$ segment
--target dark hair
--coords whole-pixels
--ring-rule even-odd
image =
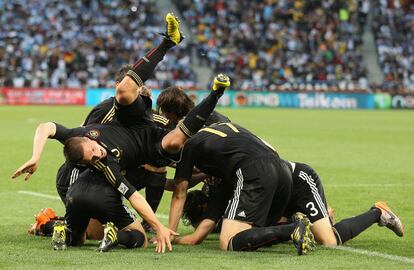
[[[160,93],[157,99],[157,110],[159,113],[164,112],[168,113],[172,113],[176,115],[178,119],[180,119],[187,115],[188,112],[194,107],[194,103],[185,93],[181,88],[177,87],[168,87]]]
[[[74,164],[79,164],[82,162],[84,155],[84,151],[82,147],[82,142],[86,140],[85,139],[84,137],[72,137],[68,139],[67,139],[64,144],[64,150],[63,148],[64,155],[67,161]]]
[[[203,217],[204,211],[204,204],[208,203],[208,198],[206,194],[203,192],[199,190],[194,190],[189,192],[188,192],[186,200],[183,209],[182,219],[184,224],[187,226],[191,224],[195,228],[201,221]]]
[[[118,71],[115,77],[116,82],[121,82],[126,75],[126,74],[129,70],[133,68],[133,65],[131,64],[125,64],[123,65],[122,65],[120,69]]]
[[[146,96],[150,98],[151,98],[152,94],[151,89],[148,87],[144,85],[141,86],[140,95]]]

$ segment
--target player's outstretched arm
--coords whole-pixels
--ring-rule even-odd
[[[172,251],[171,241],[171,237],[179,234],[167,228],[158,220],[153,211],[143,196],[136,191],[128,199],[133,207],[142,218],[149,223],[156,232],[157,243],[156,244],[156,253],[165,253],[166,245],[169,251]]]
[[[31,158],[16,170],[12,176],[13,179],[21,175],[26,173],[25,178],[26,182],[37,169],[43,150],[48,138],[55,135],[56,131],[56,124],[51,122],[46,122],[48,123],[43,123],[39,124],[37,128],[34,136],[32,156]]]
[[[206,219],[202,220],[193,233],[176,238],[174,241],[175,244],[192,245],[194,245],[201,244],[206,237],[207,237],[210,232],[214,230],[216,223],[214,220],[209,219]]]
[[[186,198],[188,186],[188,181],[183,179],[179,179],[181,180],[176,180],[176,187],[173,193],[171,201],[171,205],[169,215],[169,228],[173,230],[173,231],[177,231],[178,226],[183,210]]]

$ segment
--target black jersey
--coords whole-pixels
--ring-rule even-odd
[[[137,161],[141,160],[143,155],[139,155],[143,153],[135,142],[136,140],[130,131],[121,125],[92,125],[85,127],[81,127],[70,129],[56,123],[56,132],[53,138],[58,140],[63,143],[70,137],[81,136],[85,136],[97,141],[99,143],[106,149],[108,154],[106,158],[98,161],[92,166],[94,170],[98,171],[104,175],[106,179],[124,195],[128,197],[135,191],[121,174],[121,169],[125,169],[132,166],[137,166]]]
[[[97,105],[90,111],[83,123],[82,126],[86,126],[92,124],[96,124],[119,123],[116,116],[115,111],[115,97],[110,97]],[[147,123],[154,122],[158,126],[164,128],[171,129],[170,125],[169,120],[162,116],[153,112],[151,117],[149,112],[151,111],[147,108],[144,114],[145,122]]]
[[[92,124],[97,124],[99,123],[103,124],[112,122],[117,120],[116,119],[115,114],[114,97],[110,97],[97,105],[90,111],[83,123],[82,126],[86,126]]]
[[[84,128],[69,129],[57,124],[57,131],[54,138],[60,140],[63,144],[66,139],[75,136],[87,136],[98,141],[106,148],[109,155],[106,161],[110,165],[111,171],[118,170],[118,167],[124,171],[127,169],[133,171],[146,160],[151,164],[150,160],[154,153],[148,153],[152,145],[157,142],[152,143],[152,138],[158,138],[167,131],[155,127],[142,130],[138,141],[134,136],[126,132],[125,127],[122,127],[115,114],[114,96],[103,101],[92,109],[86,118],[83,124]],[[59,170],[56,179],[56,183],[59,194],[64,201],[69,186],[77,179],[72,179],[85,169],[85,166],[79,166],[65,162]],[[169,121],[161,115],[154,114],[153,120],[158,127],[169,128]],[[121,175],[113,172],[118,184],[123,181]],[[102,127],[97,124],[108,124]],[[119,158],[116,157],[117,153],[121,154]],[[153,134],[158,132],[162,133],[161,135]],[[106,169],[105,165],[100,168]],[[116,160],[112,160],[114,155]]]
[[[114,99],[115,114],[119,122],[123,125],[129,127],[136,126],[140,127],[145,126],[149,126],[154,125],[152,110],[152,101],[150,97],[139,95],[132,103],[128,105],[124,105],[120,104]]]
[[[194,165],[200,170],[206,174],[222,178],[224,180],[233,178],[231,176],[235,171],[237,167],[259,158],[268,156],[277,158],[279,161],[279,157],[271,146],[256,136],[246,129],[232,123],[220,123],[202,129],[185,143],[181,160],[177,165],[176,174],[175,178],[190,179]]]

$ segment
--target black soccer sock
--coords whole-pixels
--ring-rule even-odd
[[[48,236],[52,236],[54,228],[55,223],[60,221],[55,220],[51,220],[47,222],[44,225],[40,226],[41,235]]]
[[[376,208],[372,208],[364,213],[353,217],[342,220],[333,226],[337,233],[336,235],[338,244],[342,244],[351,239],[355,237],[365,230],[373,224],[378,222],[381,215],[381,211]]]
[[[145,237],[143,233],[137,230],[120,230],[122,231],[118,231],[117,235],[118,243],[128,248],[136,248],[141,247],[143,246],[145,241]]]
[[[164,192],[164,187],[146,187],[145,191],[146,197],[146,199],[148,203],[154,212],[155,213],[158,207]],[[165,174],[164,177],[166,176]]]
[[[82,238],[80,237],[75,237],[75,239],[72,235],[72,230],[70,230],[66,225],[65,229],[65,233],[66,237],[65,241],[68,246],[78,246],[82,244]],[[79,239],[76,241],[74,240]]]
[[[141,58],[134,64],[132,69],[127,72],[127,75],[133,79],[137,84],[138,86],[142,86],[147,79],[151,76],[154,70],[157,65],[163,58],[169,49],[176,44],[167,39],[163,39],[160,45],[154,48],[143,57]]]
[[[241,232],[237,234],[229,241],[228,250],[237,251],[250,251],[258,249],[260,247],[265,246],[269,244],[275,244],[286,241],[291,239],[290,236],[296,227],[296,223],[283,225],[258,228],[252,228]]]
[[[178,124],[178,126],[181,130],[186,136],[191,137],[201,129],[210,115],[213,111],[215,107],[220,96],[217,92],[213,91],[200,103],[196,106],[188,113],[183,121]]]

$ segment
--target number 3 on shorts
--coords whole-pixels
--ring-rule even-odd
[[[318,214],[318,210],[319,209],[315,208],[315,206],[313,202],[309,202],[306,204],[306,208],[309,208],[311,212],[310,211],[310,216],[316,216]]]

